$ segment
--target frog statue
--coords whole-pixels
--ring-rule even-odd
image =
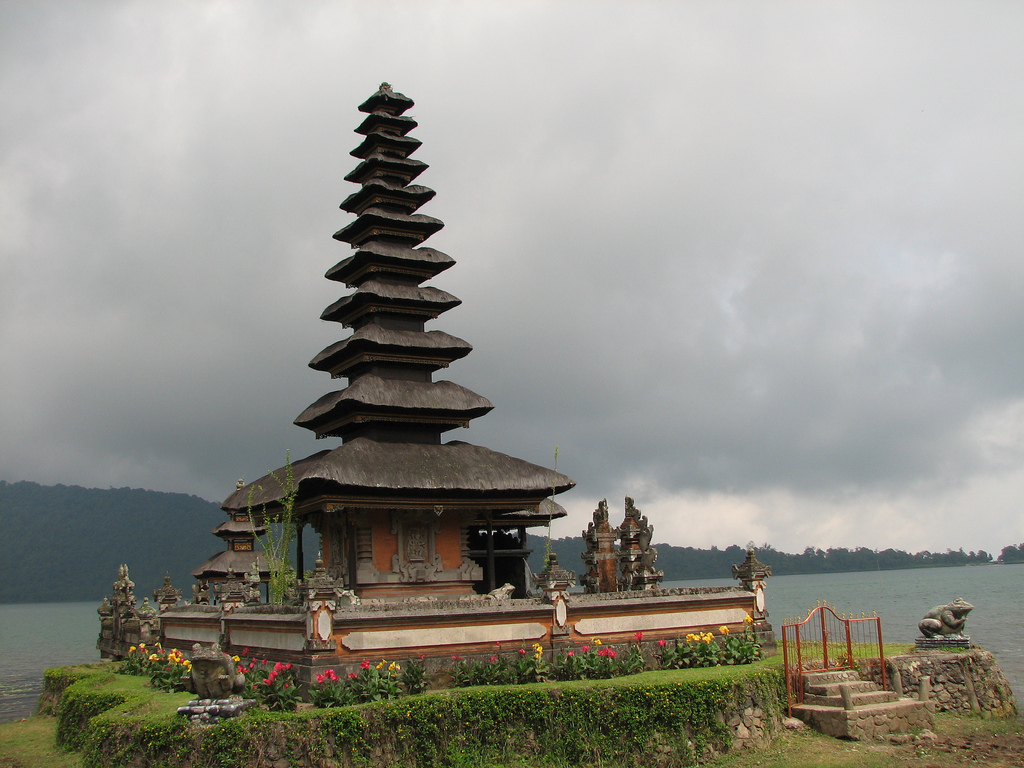
[[[215,643],[208,649],[197,643],[193,645],[191,657],[191,679],[186,683],[187,689],[197,694],[200,699],[222,699],[242,692],[245,685],[245,676],[237,671],[236,666],[231,656],[221,651],[219,645]]]
[[[935,607],[928,612],[919,624],[919,629],[924,636],[928,638],[939,636],[961,636],[969,613],[973,610],[974,606],[959,597],[949,604]]]

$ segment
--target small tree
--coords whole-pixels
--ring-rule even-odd
[[[287,589],[295,581],[296,573],[290,561],[289,550],[295,532],[294,515],[297,493],[289,451],[286,451],[286,460],[283,479],[271,471],[267,474],[280,486],[282,493],[278,500],[279,508],[271,512],[263,504],[262,520],[266,528],[266,534],[262,537],[255,533],[252,510],[253,497],[256,490],[263,490],[262,486],[256,486],[249,491],[248,510],[254,534],[262,546],[270,575],[268,586],[269,603],[278,605],[282,604]]]

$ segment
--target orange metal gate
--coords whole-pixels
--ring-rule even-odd
[[[842,617],[829,605],[814,608],[802,622],[783,624],[783,652],[789,711],[804,700],[803,672],[852,669],[860,662],[880,667],[882,689],[886,688],[885,668],[880,617]]]

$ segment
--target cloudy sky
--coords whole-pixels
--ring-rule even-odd
[[[627,493],[652,520],[658,542],[702,546],[769,542],[784,550],[836,546],[998,550],[1024,539],[1024,7],[1018,3],[502,2],[46,2],[0,1],[0,479],[178,491],[221,501],[245,478],[327,446],[291,422],[310,402],[339,385],[306,363],[347,331],[317,318],[345,290],[321,276],[349,250],[330,236],[352,219],[337,204],[356,188],[342,177],[355,166],[357,107],[384,80],[414,99],[424,183],[439,193],[423,210],[448,225],[428,242],[459,262],[433,282],[464,302],[429,326],[467,339],[475,351],[444,375],[493,400],[496,410],[451,436],[552,466],[577,480],[554,536],[577,534],[602,496],[618,516]]]

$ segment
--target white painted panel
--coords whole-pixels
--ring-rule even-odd
[[[711,610],[648,614],[611,616],[582,619],[576,622],[575,628],[578,633],[585,635],[660,630],[677,630],[681,632],[689,631],[697,627],[738,623],[743,622],[747,614],[741,607]]]
[[[164,627],[163,632],[165,639],[170,640],[193,643],[198,642],[209,644],[219,642],[220,638],[220,630],[217,628],[172,625]]]
[[[302,633],[294,632],[284,632],[284,633],[232,628],[230,632],[230,640],[233,645],[240,646],[286,650],[301,651],[305,646],[305,639]]]
[[[365,650],[484,643],[536,640],[544,636],[548,628],[540,623],[523,623],[441,627],[417,629],[399,629],[384,631],[358,631],[349,633],[342,641],[345,648],[356,651]]]

